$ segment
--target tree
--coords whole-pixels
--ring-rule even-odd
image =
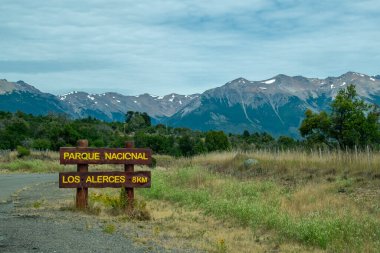
[[[191,137],[189,135],[185,135],[181,137],[180,137],[178,142],[180,151],[183,156],[191,156],[195,154],[194,148],[195,144]]]
[[[202,139],[198,138],[196,138],[194,142],[194,151],[196,155],[198,154],[202,154],[207,152],[207,149],[205,143]]]
[[[363,99],[359,98],[354,85],[350,85],[345,89],[341,89],[331,105],[332,110],[331,115],[332,127],[331,132],[331,136],[336,139],[340,146],[341,147],[366,146],[364,145],[372,144],[378,138],[379,132],[379,117],[375,107],[372,105],[366,104]],[[374,130],[373,132],[369,131],[370,129]]]
[[[134,115],[136,113],[133,111],[128,111],[125,116],[125,122],[128,123],[129,123],[129,122]]]
[[[210,131],[206,133],[205,144],[209,152],[215,151],[219,151],[226,150],[230,147],[230,144],[228,138],[223,131]]]
[[[355,146],[362,146],[378,143],[380,139],[379,111],[376,106],[365,103],[365,101],[358,96],[354,85],[352,84],[345,89],[340,89],[335,99],[331,104],[331,113],[327,114],[326,112],[314,113],[308,110],[304,113],[306,117],[303,121],[299,130],[302,136],[307,138],[308,141],[312,143],[326,143],[328,144],[334,142],[338,144],[340,148],[352,148]]]
[[[379,125],[380,111],[378,106],[374,106],[373,110],[369,112],[367,116],[366,121],[363,127],[364,130],[362,134],[362,138],[363,140],[367,140],[368,143],[373,144],[379,144],[380,142],[380,129]],[[364,144],[363,142],[362,145]]]
[[[144,111],[141,115],[143,118],[145,122],[146,126],[151,126],[151,119],[149,115],[145,112]]]
[[[313,113],[309,108],[305,113],[305,118],[301,124],[299,129],[302,137],[306,137],[309,143],[316,144],[323,144],[321,143],[327,144],[329,143],[331,123],[331,119],[327,113],[323,111],[319,113]]]
[[[291,148],[295,146],[296,145],[296,141],[292,138],[287,136],[280,136],[277,141],[279,146],[282,148]]]
[[[151,120],[148,114],[144,112],[144,113],[130,111],[129,110],[125,116],[126,128],[126,129],[128,132],[132,132],[137,130],[151,126]]]
[[[33,149],[42,150],[47,150],[51,149],[51,144],[50,140],[46,139],[42,139],[38,138],[34,140],[33,141],[32,147]]]

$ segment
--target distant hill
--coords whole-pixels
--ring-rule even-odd
[[[281,74],[269,79],[260,81],[251,81],[241,78],[231,81],[220,87],[208,90],[201,94],[185,95],[171,94],[161,97],[144,94],[137,96],[127,96],[117,93],[90,94],[76,91],[60,96],[55,96],[41,91],[21,81],[15,83],[0,79],[0,110],[13,112],[19,110],[34,114],[46,114],[50,112],[65,113],[75,118],[90,116],[107,121],[123,121],[125,113],[129,111],[147,112],[157,122],[178,127],[187,127],[200,130],[218,129],[227,132],[240,133],[245,130],[262,132],[266,131],[276,136],[281,135],[287,135],[298,136],[298,127],[304,116],[305,109],[309,108],[315,111],[328,110],[329,104],[340,89],[352,83],[356,85],[358,94],[368,102],[380,105],[380,76],[370,76],[354,72],[348,72],[338,77],[330,77],[323,79],[298,76],[289,76]]]

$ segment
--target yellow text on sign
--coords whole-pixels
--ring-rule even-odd
[[[95,153],[85,152],[64,152],[64,159],[75,160],[100,160],[100,153],[94,152]]]
[[[148,178],[146,177],[137,176],[133,176],[132,179],[132,183],[146,183],[148,182]]]
[[[110,175],[112,176],[104,175],[101,175],[97,176],[87,176],[86,180],[84,181],[87,183],[125,183],[126,179],[125,176],[121,176],[115,175],[117,176]]]
[[[62,179],[62,183],[66,184],[69,183],[79,183],[80,181],[80,176],[63,176]]]
[[[136,153],[132,152],[118,153],[111,153],[105,152],[105,159],[108,160],[148,160],[147,156],[146,158],[146,153]]]

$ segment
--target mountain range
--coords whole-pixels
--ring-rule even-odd
[[[138,96],[126,96],[118,93],[110,92],[99,94],[93,94],[77,91],[58,96],[42,92],[34,87],[22,81],[10,82],[4,79],[0,79],[0,110],[14,112],[18,110],[33,114],[64,113],[73,118],[92,117],[107,121],[123,121],[125,113],[129,111],[147,112],[152,118],[154,123],[161,123],[176,127],[187,127],[200,130],[222,130],[226,132],[241,133],[245,130],[263,132],[268,132],[275,136],[284,135],[299,137],[298,128],[304,116],[305,109],[309,108],[315,111],[328,110],[330,103],[340,89],[345,87],[349,84],[355,84],[359,96],[368,102],[380,105],[380,76],[371,76],[354,72],[348,72],[338,77],[328,77],[324,79],[314,78],[308,78],[301,76],[289,76],[281,74],[266,80],[258,81],[252,81],[242,78],[238,78],[227,83],[220,87],[208,90],[201,94],[181,95],[173,93],[165,96],[153,96],[146,93]]]

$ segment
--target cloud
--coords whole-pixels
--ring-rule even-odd
[[[366,1],[305,1],[295,0],[285,1],[267,0],[217,1],[185,0],[181,1],[169,0],[163,1],[85,0],[81,1],[65,0],[48,1],[2,0],[0,12],[8,15],[0,15],[0,73],[3,77],[30,80],[43,90],[51,87],[51,79],[59,87],[81,87],[88,90],[100,90],[108,87],[137,94],[147,92],[160,95],[171,92],[188,93],[200,92],[241,76],[254,80],[266,79],[279,73],[322,77],[341,74],[349,70],[377,74],[380,55],[378,48],[380,37],[378,26],[380,18],[375,11],[380,8],[379,1],[370,0]]]

